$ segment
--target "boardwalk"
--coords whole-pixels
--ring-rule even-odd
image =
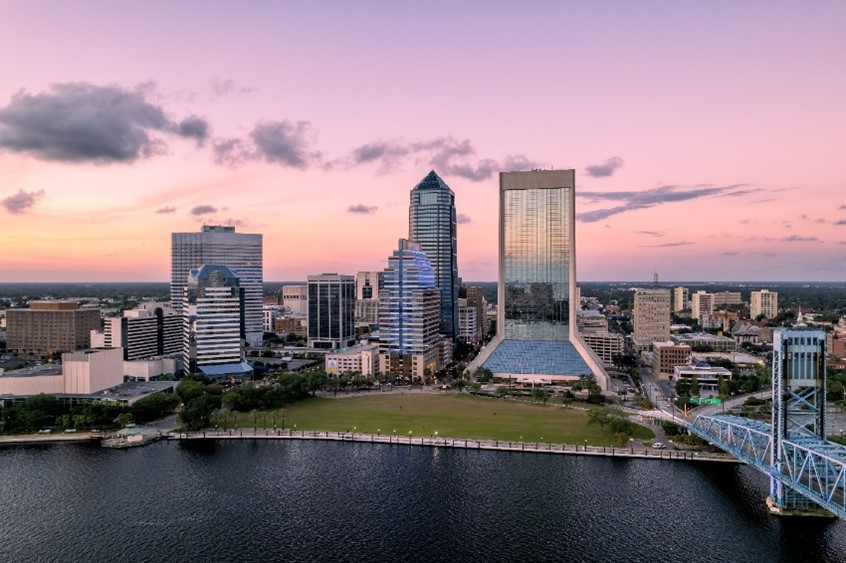
[[[721,453],[650,449],[633,443],[629,448],[613,447],[557,444],[530,442],[518,442],[487,440],[478,440],[438,437],[424,437],[314,431],[302,431],[259,429],[240,429],[236,430],[210,430],[194,432],[170,432],[167,439],[174,440],[303,440],[335,441],[427,447],[444,447],[468,449],[570,455],[580,455],[664,460],[722,462],[729,463],[741,463],[733,456]]]

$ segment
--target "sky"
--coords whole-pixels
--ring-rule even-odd
[[[575,168],[578,280],[672,280],[844,281],[846,277],[846,180],[842,166],[846,137],[846,39],[844,2],[495,2],[102,2],[0,1],[0,282],[51,281],[168,281],[170,274],[170,233],[198,231],[204,223],[234,225],[237,231],[264,234],[264,280],[304,280],[309,273],[383,270],[399,238],[407,237],[409,191],[433,168],[457,194],[459,275],[466,281],[496,280],[499,170]]]

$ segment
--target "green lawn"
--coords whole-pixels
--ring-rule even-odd
[[[333,431],[354,431],[358,433],[410,435],[418,437],[438,435],[443,437],[555,443],[584,444],[586,439],[589,445],[612,446],[616,440],[612,433],[588,422],[587,413],[577,409],[466,395],[451,395],[386,393],[337,399],[312,398],[284,408],[284,426],[287,429]],[[283,428],[283,410],[255,413],[230,414],[218,422],[223,426],[231,427],[236,423],[243,428],[257,426]],[[650,439],[654,437],[652,431],[638,425],[634,439]]]

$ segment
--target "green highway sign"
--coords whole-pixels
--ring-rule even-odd
[[[697,397],[693,396],[695,397],[690,397],[689,402],[692,404],[701,404],[718,405],[722,403],[721,399],[717,397],[705,398],[701,397]]]

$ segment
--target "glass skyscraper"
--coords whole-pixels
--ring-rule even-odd
[[[576,307],[575,256],[574,170],[535,170],[528,172],[505,172],[500,174],[500,189],[499,270],[497,336],[472,363],[470,369],[485,367],[500,376],[523,378],[567,379],[595,375],[601,386],[607,386],[607,381],[599,360],[576,333],[574,319]]]
[[[410,193],[409,222],[409,239],[418,243],[428,257],[435,274],[436,283],[440,296],[440,333],[455,339],[458,334],[458,301],[459,281],[457,267],[456,209],[453,192],[435,172],[431,171]]]
[[[324,274],[308,276],[308,347],[337,349],[347,347],[355,344],[355,334],[354,316],[355,308],[355,277],[350,275],[340,275],[336,273],[324,273]]]

